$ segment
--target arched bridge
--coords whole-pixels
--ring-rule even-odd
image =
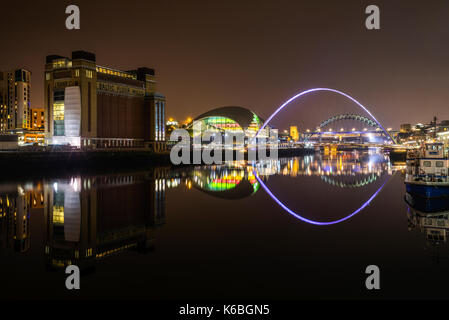
[[[265,127],[269,124],[274,117],[292,102],[306,95],[311,94],[317,92],[331,92],[342,96],[352,101],[353,102],[370,116],[376,123],[390,140],[394,143],[396,143],[394,139],[388,132],[372,114],[367,108],[354,98],[347,94],[341,91],[335,89],[327,88],[312,88],[314,89],[309,89],[301,92],[293,96],[286,101],[275,110],[271,115],[263,124],[256,134],[256,138],[260,134]]]
[[[326,120],[322,122],[321,123],[317,128],[318,129],[322,129],[331,124],[332,123],[340,121],[349,120],[357,121],[367,125],[367,126],[377,128],[381,128],[376,122],[364,116],[356,114],[343,114],[339,115],[333,116]]]

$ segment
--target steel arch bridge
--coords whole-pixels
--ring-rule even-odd
[[[320,125],[316,128],[318,129],[322,129],[332,123],[345,120],[352,120],[360,122],[372,127],[381,129],[381,127],[374,121],[364,116],[356,114],[343,114],[339,115],[333,116],[326,120],[320,123]]]

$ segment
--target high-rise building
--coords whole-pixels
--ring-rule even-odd
[[[293,141],[298,141],[299,139],[299,134],[297,126],[290,126],[290,136]]]
[[[4,72],[0,72],[0,132],[4,132],[8,130],[18,130],[27,129],[30,127],[31,91],[31,72],[24,69],[19,69],[17,70]]]
[[[31,111],[31,122],[30,129],[35,130],[44,130],[45,125],[44,116],[44,109],[36,108],[32,108]]]
[[[123,71],[97,65],[95,54],[83,51],[74,51],[70,60],[66,57],[54,55],[46,56],[45,77],[44,111],[46,139],[50,144],[69,144],[77,146],[102,148],[107,147],[125,147],[151,145],[156,149],[162,149],[165,144],[165,97],[156,92],[156,80],[154,70],[145,67],[129,71]]]

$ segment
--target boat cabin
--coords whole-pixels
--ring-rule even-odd
[[[424,146],[424,158],[444,158],[444,144],[442,143],[426,143]]]
[[[405,180],[435,182],[447,182],[449,173],[448,169],[449,165],[449,161],[444,154],[444,143],[427,143],[418,150],[414,150],[408,154],[407,161],[407,170],[406,172],[408,176]]]

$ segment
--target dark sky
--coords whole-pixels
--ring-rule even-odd
[[[386,127],[395,127],[404,122],[428,122],[434,114],[441,119],[449,119],[449,0],[412,1],[408,0],[365,0],[255,1],[234,0],[218,1],[123,0],[96,1],[26,1],[1,1],[0,40],[0,71],[24,66],[33,72],[32,102],[36,108],[43,105],[43,77],[45,56],[49,54],[69,55],[74,49],[96,52],[98,64],[125,70],[141,66],[155,67],[158,78],[158,90],[167,96],[167,116],[181,120],[219,106],[236,105],[248,107],[266,119],[281,102],[300,91],[317,86],[335,88],[349,93],[366,105]],[[280,127],[295,123],[302,128],[314,126],[331,115],[346,112],[359,112],[354,105],[335,95],[324,93],[306,97],[281,114],[274,124]],[[81,31],[65,30],[65,7],[70,4],[78,4],[81,11]],[[370,4],[377,4],[381,11],[381,31],[368,31],[365,27],[365,7]]]

